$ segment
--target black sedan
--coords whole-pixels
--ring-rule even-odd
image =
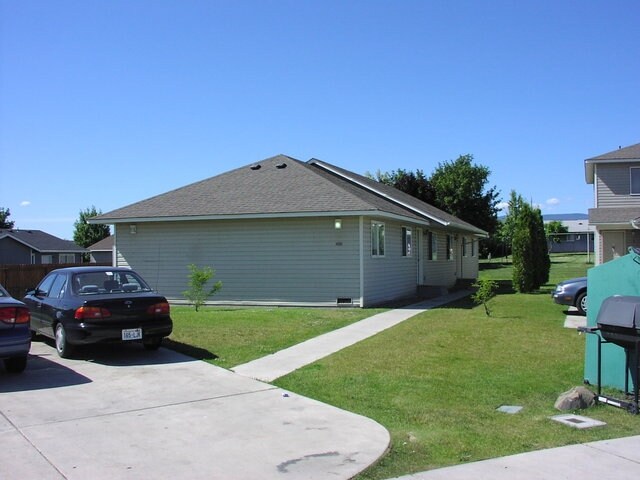
[[[54,339],[58,354],[62,357],[69,357],[73,352],[75,346],[105,342],[142,342],[145,348],[152,350],[159,348],[163,338],[171,334],[172,324],[169,305],[165,297],[155,293],[136,272],[128,268],[102,267],[69,267],[55,270],[49,273],[34,290],[28,291],[24,300],[31,313],[31,330],[36,334],[40,334]]]
[[[0,359],[3,360],[6,371],[12,373],[20,373],[26,368],[28,355],[31,343],[30,322],[30,314],[25,304],[11,297],[7,291],[0,285]]]
[[[587,309],[587,277],[581,277],[577,278],[566,280],[558,284],[552,294],[552,297],[556,303],[563,305],[575,306],[581,315],[586,315]]]

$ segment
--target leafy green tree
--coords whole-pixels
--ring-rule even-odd
[[[560,243],[562,239],[563,235],[568,233],[568,228],[559,221],[555,220],[549,222],[545,224],[545,233],[551,244],[551,248],[555,244]]]
[[[463,155],[452,162],[440,163],[429,179],[425,176],[422,170],[418,170],[414,173],[401,169],[385,172],[378,171],[375,176],[367,173],[369,177],[398,189],[478,227],[486,231],[491,235],[495,233],[498,225],[497,217],[499,198],[499,193],[495,187],[487,188],[488,178],[490,174],[488,167],[473,164],[473,155]]]
[[[14,221],[9,221],[8,218],[10,215],[10,211],[8,208],[0,207],[0,228],[3,229],[13,229],[14,227]]]
[[[80,211],[79,217],[74,224],[74,232],[73,239],[76,244],[85,248],[109,236],[110,234],[110,229],[108,225],[98,224],[88,224],[87,220],[100,214],[103,212],[96,210],[96,206],[93,206],[84,210]]]
[[[468,154],[460,156],[454,161],[440,163],[429,180],[434,190],[435,200],[435,206],[449,213],[486,231],[491,235],[496,232],[498,224],[497,216],[499,199],[499,193],[495,186],[487,188],[488,179],[491,172],[488,167],[474,164],[472,155]]]
[[[374,176],[368,173],[366,174],[368,177],[395,188],[427,203],[434,205],[435,201],[435,197],[433,188],[429,181],[425,176],[422,170],[418,169],[415,173],[401,169],[388,172],[382,172],[378,170]]]
[[[200,308],[209,297],[213,295],[222,288],[222,281],[217,281],[208,291],[205,287],[209,280],[214,277],[215,272],[211,267],[207,266],[200,269],[194,264],[190,264],[188,267],[190,272],[188,286],[188,290],[184,291],[183,294],[194,306],[197,312]]]

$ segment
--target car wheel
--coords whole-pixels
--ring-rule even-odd
[[[587,292],[583,292],[578,295],[578,296],[576,300],[576,306],[578,310],[581,315],[586,315],[587,311]]]
[[[162,341],[162,337],[151,337],[153,338],[148,338],[144,340],[143,341],[144,348],[148,350],[158,350],[161,345]]]
[[[72,355],[73,348],[68,342],[66,336],[66,331],[62,323],[57,323],[55,329],[55,344],[58,355],[62,358],[68,358]]]
[[[7,372],[12,373],[20,373],[24,371],[26,367],[27,363],[27,355],[19,357],[15,357],[9,358],[4,360],[4,365]]]

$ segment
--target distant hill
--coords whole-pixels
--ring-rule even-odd
[[[581,213],[570,213],[566,214],[547,214],[543,215],[543,222],[556,221],[561,221],[584,220],[588,220],[588,215]],[[503,215],[498,217],[498,221],[504,221],[506,217]]]

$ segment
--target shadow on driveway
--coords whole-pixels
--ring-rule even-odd
[[[52,354],[30,354],[28,360],[26,369],[23,373],[19,374],[0,373],[0,392],[4,393],[48,389],[91,383],[92,380],[82,375],[67,367],[48,359]]]

